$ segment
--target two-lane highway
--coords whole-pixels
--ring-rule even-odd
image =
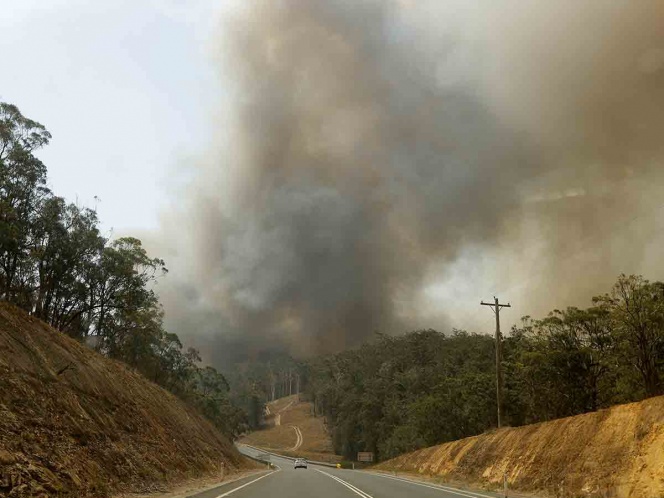
[[[191,496],[191,498],[284,498],[296,497],[301,498],[315,497],[320,498],[410,498],[499,498],[496,494],[485,492],[474,492],[413,481],[393,476],[310,465],[308,469],[294,469],[292,461],[271,455],[271,462],[277,466],[277,470],[258,474]],[[255,457],[262,452],[243,446],[239,449],[244,453]]]

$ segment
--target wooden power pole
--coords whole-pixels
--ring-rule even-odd
[[[498,298],[494,297],[494,303],[486,303],[481,300],[481,305],[490,306],[494,312],[496,319],[495,344],[496,360],[496,384],[497,406],[497,425],[499,429],[502,424],[503,396],[503,384],[502,361],[502,338],[500,328],[500,320],[499,316],[501,307],[511,307],[511,304],[500,304]]]

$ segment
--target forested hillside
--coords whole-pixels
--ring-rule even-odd
[[[302,376],[302,363],[297,361],[285,353],[266,350],[251,360],[249,360],[228,364],[223,372],[229,383],[231,400],[237,406],[243,409],[248,417],[248,424],[251,429],[257,429],[262,425],[265,407],[268,402],[300,392],[304,380]]]
[[[326,417],[336,451],[352,459],[357,451],[375,451],[381,460],[412,450],[481,433],[496,425],[494,342],[490,336],[453,331],[450,335],[426,329],[399,337],[380,336],[372,343],[355,350],[313,360],[305,366],[307,395],[314,401],[317,413]],[[664,284],[649,282],[637,276],[621,276],[609,293],[594,298],[591,308],[555,310],[543,319],[524,318],[522,326],[514,328],[504,340],[505,398],[504,412],[507,425],[516,426],[578,414],[621,403],[640,400],[663,392],[664,360]]]
[[[226,379],[212,367],[199,367],[200,357],[195,349],[184,349],[177,335],[163,328],[163,313],[153,288],[155,281],[167,271],[163,260],[149,256],[138,239],[129,237],[114,239],[101,233],[96,211],[70,203],[53,193],[48,187],[46,166],[34,154],[48,143],[51,136],[44,126],[23,116],[16,106],[0,102],[0,299],[14,304],[73,338],[91,345],[106,357],[120,360],[193,405],[228,435],[235,436],[245,427],[246,415],[230,403]]]

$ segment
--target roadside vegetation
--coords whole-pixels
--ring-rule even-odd
[[[184,348],[177,335],[164,329],[162,308],[153,289],[157,280],[168,271],[163,260],[149,256],[138,238],[112,238],[101,232],[96,210],[67,202],[48,188],[46,167],[34,154],[52,139],[44,126],[23,116],[13,104],[0,103],[0,297],[74,338],[88,344],[107,357],[121,361],[194,406],[228,436],[236,437],[248,428],[258,428],[263,422],[265,402],[303,392],[303,399],[312,401],[314,415],[324,417],[335,453],[351,458],[359,451],[373,451],[381,460],[415,449],[478,434],[496,426],[494,343],[490,336],[458,330],[446,333],[423,329],[398,337],[377,334],[374,341],[354,350],[299,362],[283,353],[268,352],[251,362],[228,366],[228,380],[214,368],[201,366],[199,352]],[[516,426],[575,415],[664,393],[664,283],[647,281],[643,277],[621,275],[609,292],[593,298],[591,307],[555,310],[541,320],[527,317],[504,338],[505,402],[504,411],[506,424]]]
[[[199,367],[200,355],[194,348],[184,349],[177,335],[163,328],[163,313],[153,288],[157,279],[168,271],[163,260],[149,256],[138,238],[126,237],[113,239],[101,233],[96,211],[70,203],[50,190],[47,183],[47,168],[34,154],[49,143],[51,136],[44,126],[23,116],[15,105],[0,102],[0,298],[14,304],[73,338],[91,345],[106,357],[121,360],[154,382],[164,387],[195,407],[227,435],[234,437],[246,427],[246,415],[229,401],[227,380],[212,367]]]
[[[231,401],[247,414],[249,429],[256,430],[265,425],[265,409],[267,404],[299,393],[302,388],[303,379],[301,373],[303,365],[284,352],[264,351],[250,361],[238,362],[232,365],[225,365],[224,376],[229,380]],[[275,405],[280,408],[279,401]]]
[[[463,483],[477,489],[483,488],[502,493],[505,477],[508,483],[509,496],[525,496],[514,492],[527,492],[528,496],[604,498],[612,497],[647,498],[662,497],[664,478],[664,395],[639,402],[619,405],[598,411],[514,428],[507,428],[414,451],[380,463],[376,469],[391,472],[403,472],[408,476],[425,477],[439,483]]]
[[[336,453],[352,458],[358,451],[373,451],[382,460],[419,448],[479,434],[496,426],[494,344],[493,337],[456,330],[449,335],[425,329],[399,337],[378,336],[376,341],[359,349],[317,359],[304,366],[307,378],[306,391],[316,408],[316,413],[326,417]],[[504,412],[507,425],[518,426],[580,414],[622,403],[637,401],[664,393],[664,283],[647,281],[641,277],[622,275],[610,291],[593,299],[591,308],[582,309],[573,307],[553,311],[543,319],[527,317],[504,338],[505,400]]]
[[[270,400],[275,384],[278,394],[289,394],[289,379],[298,376],[302,388],[301,399],[313,402],[313,415],[323,418],[335,453],[353,460],[358,451],[373,451],[381,461],[409,451],[483,433],[496,427],[495,352],[493,337],[459,330],[443,333],[432,330],[420,330],[396,337],[378,334],[373,341],[359,348],[298,363],[291,359],[282,358],[244,366],[238,388],[249,385],[258,400]],[[519,426],[571,416],[664,394],[664,283],[647,281],[643,277],[621,275],[609,292],[595,297],[590,307],[554,310],[542,319],[526,317],[503,338],[503,364],[505,379],[503,422],[510,426]]]

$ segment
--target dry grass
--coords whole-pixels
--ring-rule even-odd
[[[268,403],[269,408],[272,413],[277,413],[281,411],[289,405],[294,404],[299,402],[299,396],[297,395],[285,396],[287,397],[280,398],[272,402]]]
[[[631,498],[664,498],[664,395],[641,402],[619,406],[597,412],[516,428],[507,428],[417,451],[380,464],[375,468],[384,470],[411,472],[454,480],[477,481],[489,487],[499,486],[506,472],[511,487],[521,490],[567,496]]]
[[[226,438],[174,396],[118,362],[108,360],[12,306],[4,303],[0,305],[0,487],[0,492],[16,496],[104,497],[117,492],[135,492],[152,491],[168,483],[218,472],[221,462],[230,471],[249,466]]]
[[[270,427],[264,430],[254,432],[241,439],[244,443],[278,452],[290,456],[300,456],[313,460],[335,462],[340,461],[341,457],[334,455],[330,437],[326,429],[323,418],[313,416],[313,405],[309,402],[300,402],[297,395],[279,399],[269,404],[271,415],[268,420],[273,424],[276,414],[280,415],[281,425]],[[303,436],[302,446],[297,451],[289,451],[296,443],[296,435],[291,426],[299,427]]]
[[[303,443],[299,450],[305,452],[333,454],[333,450],[331,440],[325,426],[323,417],[313,417],[313,404],[309,402],[299,402],[294,404],[282,414],[281,421],[282,425],[295,425],[299,427],[303,436]]]
[[[254,432],[241,439],[241,442],[262,448],[273,450],[285,450],[293,447],[296,442],[296,437],[295,432],[291,427],[282,425],[263,430]]]

